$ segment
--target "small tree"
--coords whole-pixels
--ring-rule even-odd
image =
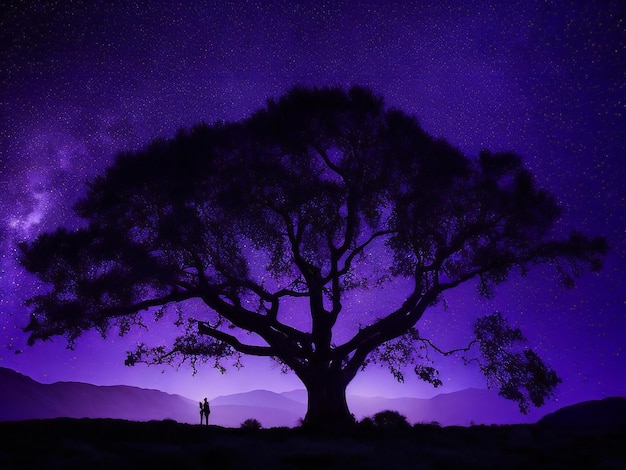
[[[602,238],[589,239],[575,232],[563,240],[552,237],[551,229],[561,213],[553,197],[537,185],[516,154],[483,152],[472,160],[445,142],[428,137],[412,116],[384,106],[381,98],[358,86],[347,91],[335,88],[293,90],[241,122],[199,126],[168,141],[156,141],[141,152],[120,154],[106,173],[89,182],[87,195],[74,207],[86,226],[73,232],[62,228],[39,236],[35,241],[21,244],[21,264],[50,286],[50,291],[30,298],[29,343],[63,334],[71,346],[83,331],[95,328],[104,335],[116,324],[124,334],[141,321],[141,311],[150,309],[161,319],[166,306],[199,298],[207,309],[189,314],[180,307],[175,322],[183,332],[171,344],[152,347],[142,344],[128,355],[127,364],[210,361],[222,369],[222,359],[247,354],[272,357],[296,373],[308,391],[307,425],[351,423],[345,396],[346,386],[365,365],[375,362],[387,365],[398,380],[403,380],[403,366],[410,362],[420,378],[437,386],[442,383],[426,358],[426,350],[437,347],[414,329],[426,311],[448,291],[474,279],[485,297],[516,268],[523,273],[535,263],[553,264],[566,285],[585,268],[598,269],[607,245]],[[475,325],[482,370],[503,395],[518,402],[523,411],[551,394],[559,379],[531,350],[512,352],[510,348],[523,338],[519,331],[508,327],[500,315],[492,315]],[[337,345],[332,337],[336,323],[346,315],[345,302],[362,291],[375,292],[400,279],[411,283],[402,301],[377,318],[358,317],[359,312],[349,312],[355,326],[351,337]],[[298,310],[295,321],[284,312]]]

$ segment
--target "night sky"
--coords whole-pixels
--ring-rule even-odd
[[[0,366],[12,368],[45,383],[64,380],[154,388],[195,398],[258,389],[285,391],[303,387],[293,375],[281,375],[278,366],[265,359],[245,358],[243,370],[221,375],[214,369],[202,369],[193,377],[190,368],[124,367],[125,353],[139,340],[154,344],[172,335],[165,324],[121,338],[114,332],[104,341],[96,332],[83,335],[72,352],[61,337],[29,348],[22,330],[29,316],[23,301],[42,287],[16,264],[16,243],[60,226],[77,227],[72,205],[84,192],[85,182],[108,166],[118,151],[140,149],[156,137],[166,138],[201,121],[239,120],[296,85],[368,86],[390,105],[415,115],[428,133],[444,138],[472,157],[482,149],[516,151],[542,184],[555,195],[565,211],[557,229],[605,236],[612,247],[601,272],[582,275],[573,291],[561,288],[552,269],[538,267],[525,278],[515,275],[497,290],[495,300],[480,299],[473,284],[446,295],[447,308],[432,308],[417,328],[446,348],[466,345],[474,318],[499,310],[524,331],[532,346],[563,378],[557,397],[561,404],[626,394],[626,8],[622,1],[384,2],[305,2],[225,1],[205,2],[119,1],[105,2],[49,1],[3,2],[0,29]],[[486,380],[459,360],[438,361],[445,387],[435,390],[411,377],[400,386],[387,371],[373,367],[357,377],[348,392],[366,395],[426,397],[470,387],[486,388]],[[376,314],[376,306],[393,301],[393,288],[381,300],[365,295],[357,301],[365,317]]]

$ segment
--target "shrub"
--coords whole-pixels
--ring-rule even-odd
[[[363,430],[369,431],[376,428],[374,421],[371,417],[364,417],[359,423],[359,428]]]
[[[258,430],[262,428],[261,424],[258,420],[253,418],[249,418],[242,422],[240,426],[241,429],[252,430]]]
[[[376,413],[373,417],[373,421],[374,425],[378,428],[391,430],[392,429],[396,430],[407,429],[411,427],[407,420],[407,418],[398,412],[391,410],[387,410]]]

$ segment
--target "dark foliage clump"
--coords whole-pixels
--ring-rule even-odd
[[[404,415],[394,410],[385,410],[376,413],[371,417],[364,417],[358,424],[358,428],[363,431],[383,430],[386,431],[405,431],[411,429],[411,426]]]
[[[241,429],[252,430],[258,430],[262,428],[261,424],[258,420],[253,418],[249,418],[242,422],[240,426]]]
[[[377,413],[373,416],[373,420],[376,427],[383,429],[396,430],[400,430],[409,429],[410,425],[407,420],[405,416],[396,411],[390,410],[386,410]]]

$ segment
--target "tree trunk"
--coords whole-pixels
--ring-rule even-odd
[[[307,379],[302,381],[306,387],[308,396],[308,403],[307,412],[304,421],[304,425],[311,428],[334,429],[349,426],[355,421],[348,408],[346,398],[346,390],[347,384],[345,381],[341,370],[337,371],[327,370],[321,371],[318,369],[316,373],[310,374]]]

